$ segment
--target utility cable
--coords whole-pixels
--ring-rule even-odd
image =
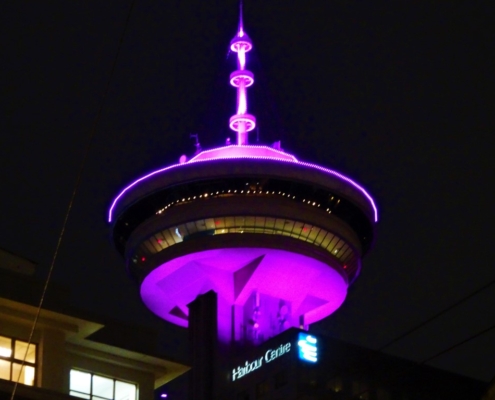
[[[435,319],[445,314],[451,310],[472,298],[481,292],[495,284],[495,280],[492,280],[456,302],[417,325],[416,325],[402,334],[392,340],[375,351],[380,352],[395,343],[426,325]],[[449,347],[438,352],[433,355],[426,358],[413,366],[398,371],[391,376],[383,380],[382,383],[390,382],[408,372],[428,363],[434,359],[439,357],[472,340],[486,333],[495,329],[495,324],[494,324],[468,337],[461,341],[454,344]],[[352,395],[349,399],[357,399],[361,396],[369,392],[369,388],[359,393]]]
[[[440,351],[431,356],[424,359],[418,363],[410,367],[402,369],[398,371],[391,376],[381,381],[381,383],[388,383],[392,382],[399,377],[428,363],[434,359],[439,357],[463,345],[468,342],[481,336],[495,329],[495,324],[492,325],[452,345],[447,348]],[[348,400],[358,399],[363,395],[369,392],[371,389],[366,389],[359,393],[352,395]],[[486,287],[490,286],[490,284],[486,284],[481,290]],[[470,295],[468,298],[472,296]]]
[[[442,355],[447,353],[456,348],[490,331],[495,329],[495,324],[487,328],[459,342],[435,354],[408,368],[403,369],[396,372],[396,373],[381,381],[381,383],[388,383],[392,382],[399,377],[404,375],[424,365],[434,359]],[[349,400],[353,400],[361,398],[361,396],[371,391],[367,389],[363,391],[350,397]]]
[[[105,102],[116,67],[123,42],[129,23],[133,8],[136,0],[132,0],[128,11],[123,31],[120,38],[115,56],[112,65],[109,78],[101,98],[101,102],[96,116],[91,127],[87,145],[86,146],[82,161],[77,174],[74,187],[65,215],[54,253],[50,265],[47,277],[45,281],[39,303],[38,304],[34,320],[30,331],[27,348],[22,361],[20,369],[11,394],[10,400],[14,400],[18,385],[20,379],[24,368],[29,347],[32,343],[33,336],[38,322],[47,291],[53,272],[63,238],[66,230],[67,224],[81,180],[95,134],[96,129],[100,121]]]
[[[482,286],[470,294],[462,298],[456,302],[444,309],[417,325],[411,328],[402,334],[390,341],[384,345],[377,349],[377,351],[381,351],[389,347],[393,344],[399,341],[405,337],[418,330],[451,310],[472,298],[489,287],[495,284],[495,279]]]

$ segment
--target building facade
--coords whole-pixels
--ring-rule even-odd
[[[19,381],[16,391],[16,399],[41,399],[90,398],[127,400],[152,399],[156,388],[187,371],[188,367],[156,355],[150,345],[149,351],[138,351],[116,339],[119,333],[123,335],[132,328],[120,326],[115,322],[108,322],[90,318],[70,309],[68,293],[55,285],[51,286],[49,299],[41,311],[29,345],[29,340],[43,284],[32,277],[36,264],[0,249],[0,346],[0,399],[9,399],[14,388],[14,381]],[[143,343],[147,338],[145,332],[140,339]]]
[[[252,400],[262,399],[279,400],[348,400],[352,399],[373,400],[473,400],[480,399],[486,387],[485,383],[411,362],[329,338],[313,334],[297,329],[291,329],[258,346],[242,351],[222,366],[221,377],[221,399]]]

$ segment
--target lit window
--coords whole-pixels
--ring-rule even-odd
[[[30,344],[29,347],[27,342],[22,341],[8,337],[0,336],[0,379],[4,379],[12,381],[18,381],[22,384],[33,386],[35,381],[36,363],[36,344]],[[24,367],[22,363],[25,358]]]
[[[87,372],[72,369],[70,372],[70,395],[81,398],[88,399],[126,400],[137,400],[137,385],[112,378],[102,376]]]

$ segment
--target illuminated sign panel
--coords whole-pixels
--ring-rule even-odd
[[[292,348],[292,342],[284,343],[274,349],[269,349],[252,360],[246,360],[245,363],[238,366],[232,369],[232,381],[235,381],[258,369],[284,355],[290,352]],[[313,363],[318,362],[318,340],[316,337],[304,332],[299,332],[297,337],[298,357],[301,360]]]
[[[269,363],[273,361],[281,356],[286,354],[291,351],[291,342],[284,344],[275,349],[268,349],[264,354],[264,355],[251,361],[245,361],[245,365],[232,369],[232,381],[237,380],[250,373],[262,367],[264,363]]]
[[[299,359],[314,363],[318,361],[318,353],[317,338],[313,336],[306,333],[300,332],[298,336],[298,351]]]

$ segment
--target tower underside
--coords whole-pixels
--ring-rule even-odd
[[[146,276],[141,285],[141,297],[148,308],[162,318],[178,325],[187,326],[188,306],[197,296],[212,290],[218,294],[218,328],[219,338],[225,342],[259,342],[274,336],[290,327],[304,327],[334,312],[341,304],[345,298],[348,284],[337,263],[332,265],[317,257],[305,255],[304,246],[294,246],[294,250],[281,250],[274,242],[272,247],[248,247],[250,237],[240,247],[236,247],[235,242],[242,242],[236,237],[222,237],[222,248],[192,252],[160,263]],[[290,249],[291,241],[285,241],[285,245]],[[265,239],[257,237],[254,241]]]

